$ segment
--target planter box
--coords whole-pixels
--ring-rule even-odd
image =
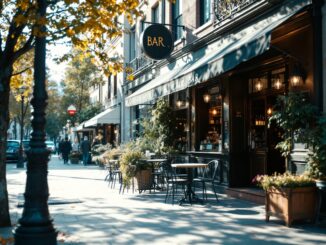
[[[70,163],[73,164],[79,164],[79,158],[70,158]]]
[[[312,222],[316,219],[317,197],[317,191],[316,187],[309,187],[287,188],[282,188],[278,189],[274,187],[267,191],[266,192],[266,200],[265,204],[266,212],[266,222],[270,221],[269,220],[270,216],[275,216],[280,218],[284,220],[286,225],[290,226],[294,220],[308,220]]]
[[[138,191],[141,192],[145,190],[151,190],[153,183],[152,170],[150,169],[146,170],[143,170],[139,172],[137,172],[134,178],[135,182],[135,186]]]

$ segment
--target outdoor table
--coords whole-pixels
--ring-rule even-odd
[[[187,181],[188,179],[187,187],[185,195],[180,201],[180,205],[185,202],[189,201],[190,205],[191,204],[194,202],[198,202],[203,203],[203,200],[197,197],[197,196],[192,189],[193,176],[193,172],[192,170],[196,168],[204,168],[208,167],[208,164],[204,163],[175,163],[170,165],[174,168],[183,168],[187,170]]]
[[[157,158],[155,159],[146,159],[147,162],[152,164],[152,172],[154,177],[153,178],[153,182],[154,192],[155,190],[156,189],[160,189],[162,188],[158,185],[159,184],[155,182],[155,163],[162,163],[167,161],[167,159],[163,158]]]

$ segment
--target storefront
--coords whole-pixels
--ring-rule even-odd
[[[285,172],[285,160],[274,147],[280,140],[281,130],[273,123],[269,124],[269,117],[274,109],[277,96],[285,94],[291,91],[301,91],[306,93],[308,98],[318,98],[313,100],[317,105],[322,98],[316,95],[317,88],[321,81],[315,81],[321,71],[317,69],[316,58],[321,49],[318,45],[311,2],[303,0],[301,1],[286,1],[255,19],[251,20],[237,28],[230,33],[183,57],[161,68],[161,75],[154,79],[126,98],[126,106],[132,106],[162,97],[168,97],[175,111],[179,134],[177,138],[177,148],[203,161],[214,159],[220,159],[220,182],[225,185],[232,186],[246,186],[250,185],[252,178],[258,174],[271,174],[275,172]],[[182,63],[183,59],[190,62]]]

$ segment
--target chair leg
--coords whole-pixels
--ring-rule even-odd
[[[219,203],[219,201],[216,191],[215,187],[213,182],[212,181],[212,186],[217,203],[218,201]]]
[[[169,185],[167,182],[166,188],[166,192],[165,203],[167,202],[167,199],[169,195],[170,190]]]

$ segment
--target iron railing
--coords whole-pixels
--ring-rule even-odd
[[[140,55],[140,56],[132,60],[128,65],[131,69],[132,67],[132,73],[134,73],[140,70],[153,63],[153,60],[150,59],[143,54]]]
[[[238,12],[239,12],[245,8],[246,7],[256,2],[260,1],[262,0],[215,0],[214,3],[214,9],[215,15],[218,21],[222,21],[230,17],[231,17]]]

